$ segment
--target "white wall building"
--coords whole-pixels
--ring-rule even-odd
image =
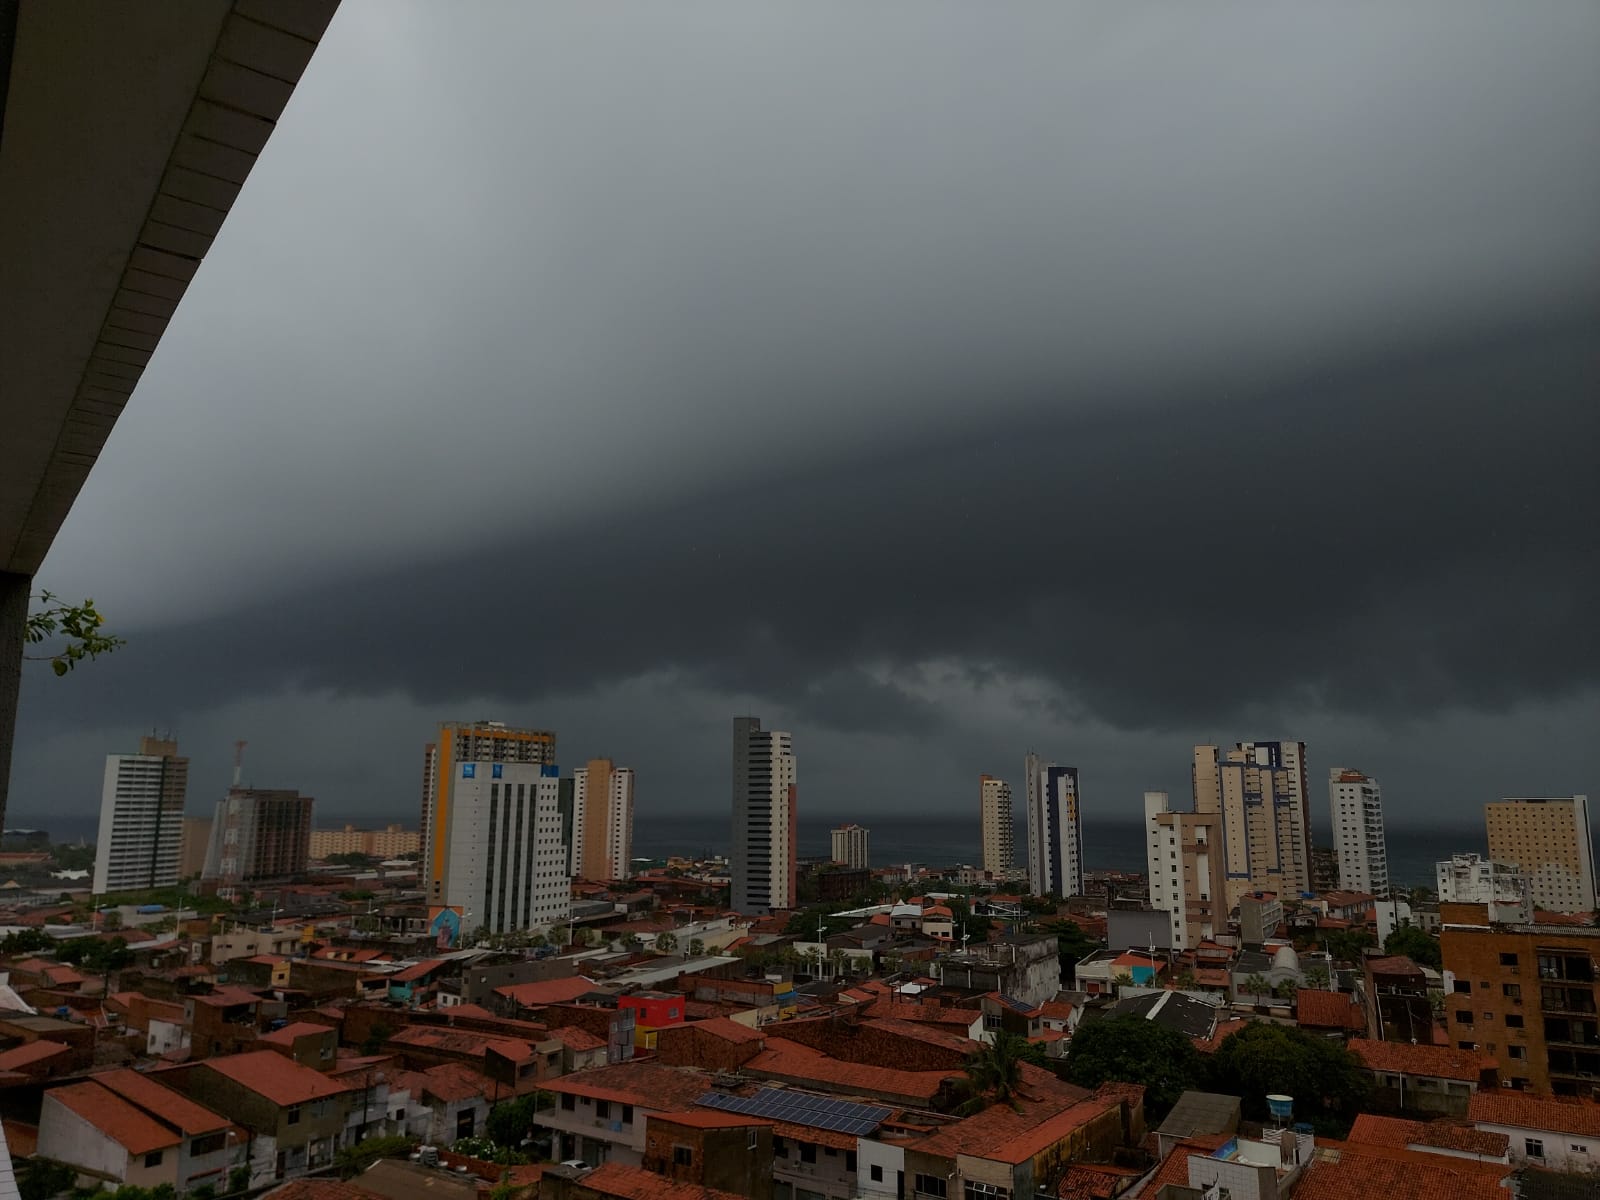
[[[831,857],[833,861],[854,868],[866,868],[870,866],[870,830],[853,822],[831,830]]]
[[[1006,781],[987,775],[980,775],[980,806],[982,827],[983,869],[999,879],[1013,867],[1015,830],[1010,786]]]
[[[1030,888],[1035,895],[1073,896],[1083,893],[1083,859],[1078,769],[1044,761],[1030,751],[1024,759],[1027,791],[1028,865]]]
[[[469,761],[455,763],[449,808],[442,816],[447,828],[447,856],[442,884],[443,904],[459,912],[462,930],[469,934],[481,926],[494,933],[553,925],[569,919],[571,890],[559,808],[559,779],[556,767],[530,763]]]
[[[177,756],[177,742],[145,736],[136,755],[107,755],[104,778],[92,889],[96,895],[171,886],[177,883],[189,759]]]
[[[1329,791],[1333,822],[1333,832],[1339,867],[1340,886],[1343,890],[1370,894],[1379,900],[1388,897],[1390,887],[1380,787],[1377,781],[1356,770],[1336,766],[1329,771]]]
[[[1530,882],[1526,874],[1511,865],[1482,858],[1475,853],[1453,855],[1451,859],[1436,863],[1436,890],[1440,903],[1467,903],[1489,905],[1489,920],[1496,922],[1527,923],[1534,919],[1534,907]]]
[[[734,718],[732,769],[732,847],[730,856],[731,908],[740,913],[759,914],[794,907],[796,893],[797,767],[790,733],[762,730],[758,717]]]

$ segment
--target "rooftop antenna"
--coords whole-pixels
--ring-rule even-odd
[[[236,789],[242,787],[242,776],[244,751],[248,743],[244,740],[236,740],[234,744],[234,767],[232,785]]]

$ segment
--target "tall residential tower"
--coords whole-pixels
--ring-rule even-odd
[[[1310,838],[1307,814],[1304,742],[1244,742],[1225,752],[1212,745],[1195,746],[1192,773],[1195,813],[1221,813],[1224,860],[1225,902],[1230,912],[1242,896],[1264,889],[1282,896],[1295,896],[1310,889]]]
[[[1510,798],[1485,805],[1489,859],[1514,864],[1529,877],[1534,906],[1554,912],[1579,913],[1594,911],[1597,901],[1592,842],[1586,794],[1563,797],[1534,797]]]
[[[980,776],[980,801],[983,859],[983,869],[997,877],[1002,876],[1013,867],[1015,829],[1012,808],[1011,789],[1006,781],[985,774]]]
[[[864,869],[870,867],[870,830],[857,824],[848,823],[831,830],[831,858],[833,862],[841,863],[850,868]]]
[[[755,914],[793,907],[796,898],[797,796],[796,761],[789,732],[763,731],[758,717],[738,717],[733,721],[732,796],[731,907],[737,912]]]
[[[609,758],[591,759],[586,766],[573,771],[572,830],[573,873],[587,880],[619,880],[627,878],[631,870],[634,788],[634,771],[629,768],[618,768]]]
[[[1080,803],[1077,768],[1044,761],[1030,751],[1025,758],[1030,889],[1036,895],[1054,894],[1063,898],[1083,894],[1083,870]]]
[[[143,736],[136,755],[107,755],[92,887],[94,894],[170,886],[177,883],[189,760],[178,756],[176,741]]]
[[[570,916],[570,862],[562,841],[559,771],[554,762],[555,735],[547,731],[509,728],[498,721],[443,725],[425,753],[423,847],[430,929],[441,944],[453,944],[480,926],[496,932],[553,925]]]
[[[1348,891],[1370,894],[1379,899],[1387,899],[1390,887],[1380,787],[1377,781],[1355,770],[1335,766],[1329,773],[1329,788],[1335,846],[1338,858],[1340,887]]]
[[[226,895],[241,884],[274,879],[284,879],[304,872],[309,858],[314,800],[295,791],[233,787],[217,805],[202,877],[219,881],[219,894]]]

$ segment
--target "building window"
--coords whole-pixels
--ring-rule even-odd
[[[159,1166],[162,1161],[164,1152],[160,1149],[144,1155],[144,1167],[151,1168]]]
[[[302,1110],[300,1105],[294,1105],[289,1107],[286,1113],[286,1124],[291,1126],[296,1125],[300,1122]]]
[[[673,1145],[673,1162],[675,1166],[687,1167],[692,1165],[692,1150],[689,1146]]]
[[[1494,1012],[1484,1012],[1482,1015],[1482,1019],[1486,1022],[1492,1022],[1494,1016]]]
[[[817,1158],[815,1145],[811,1143],[807,1143],[801,1142],[799,1146],[801,1162],[814,1164]]]
[[[596,1100],[596,1118],[605,1119],[609,1118],[610,1110],[610,1102],[606,1100]]]
[[[1569,1149],[1570,1153],[1588,1155],[1587,1144],[1574,1143],[1569,1145]]]
[[[1458,979],[1453,982],[1452,991],[1457,994],[1466,993],[1470,993],[1471,989],[1470,981]]]
[[[781,1137],[774,1137],[773,1142],[773,1152],[776,1157],[787,1157],[787,1142]]]
[[[631,1124],[634,1119],[634,1107],[630,1104],[624,1104],[622,1107],[622,1114],[621,1119],[624,1124]]]
[[[1521,991],[1520,984],[1510,983],[1502,984],[1502,992],[1504,997],[1520,1003],[1521,997]]]
[[[965,1200],[1010,1200],[1011,1194],[1011,1189],[972,1181],[966,1181],[964,1191]]]
[[[561,1095],[561,1109],[571,1112],[576,1110],[576,1097],[568,1092]]]
[[[1460,1024],[1471,1025],[1474,1020],[1471,1010],[1456,1010],[1455,1015],[1456,1022]]]
[[[914,1177],[914,1185],[917,1193],[942,1199],[948,1196],[948,1180],[943,1176],[931,1175],[918,1173]]]
[[[1525,1155],[1529,1158],[1542,1160],[1544,1156],[1544,1149],[1542,1140],[1533,1138],[1525,1138]]]
[[[1523,1028],[1525,1024],[1524,1017],[1520,1014],[1507,1014],[1505,1018],[1505,1025],[1509,1028]]]
[[[1515,953],[1509,953],[1503,952],[1499,954],[1499,965],[1507,967],[1514,967],[1518,965],[1518,955]]]
[[[869,1167],[869,1174],[871,1182],[883,1182],[884,1177],[882,1165],[874,1164]]]

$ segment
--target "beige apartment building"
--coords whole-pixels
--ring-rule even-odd
[[[1536,797],[1508,798],[1485,805],[1489,860],[1515,865],[1529,879],[1531,899],[1536,908],[1554,912],[1575,913],[1592,912],[1596,906],[1596,888],[1591,835],[1586,794],[1566,797]]]
[[[1007,781],[985,774],[980,776],[980,805],[982,829],[983,869],[996,878],[1002,878],[1013,866],[1015,827],[1013,818],[1011,790]]]
[[[624,880],[631,873],[634,783],[634,771],[629,768],[619,768],[609,758],[598,758],[573,771],[573,822],[572,873],[587,880]]]
[[[323,860],[333,855],[354,853],[381,859],[391,859],[420,851],[420,833],[397,824],[388,825],[382,830],[358,829],[348,823],[340,830],[316,830],[311,833],[310,856],[313,860]]]
[[[1221,813],[1225,901],[1230,912],[1243,895],[1266,890],[1285,897],[1311,890],[1310,845],[1305,778],[1305,746],[1299,742],[1250,742],[1222,752],[1215,746],[1195,746],[1192,775],[1195,813]]]
[[[211,838],[212,817],[183,817],[180,845],[178,874],[181,879],[198,878],[203,871]]]
[[[1225,903],[1222,815],[1216,811],[1174,812],[1167,792],[1145,792],[1147,861],[1151,908],[1167,912],[1172,923],[1171,942],[1175,948],[1190,948],[1227,930],[1230,906]]]

